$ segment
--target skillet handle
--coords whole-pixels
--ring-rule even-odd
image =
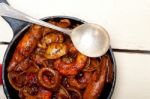
[[[14,19],[7,17],[2,16],[2,18],[3,18],[8,22],[11,27],[13,31],[14,36],[24,27],[29,23],[22,21],[15,19]],[[9,3],[5,0],[0,0],[0,3],[4,3],[8,4]]]

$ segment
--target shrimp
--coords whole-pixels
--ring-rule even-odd
[[[107,72],[108,62],[108,58],[104,56],[104,58],[103,56],[100,63],[100,67],[94,72],[90,81],[86,88],[84,93],[83,94],[83,99],[97,99],[100,95],[104,86],[104,85],[106,81]]]
[[[64,62],[60,59],[56,60],[54,63],[54,68],[58,70],[62,75],[67,75],[65,76],[70,75],[76,75],[83,67],[84,69],[85,63],[86,65],[87,56],[84,55],[80,53],[78,53],[75,61],[71,63],[66,63]]]
[[[8,72],[13,70],[13,68],[27,57],[30,55],[35,48],[37,44],[37,43],[41,37],[42,31],[42,27],[38,25],[32,25],[30,29],[21,40],[17,46],[15,51],[9,64],[8,68]]]

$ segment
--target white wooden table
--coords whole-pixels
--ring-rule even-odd
[[[64,15],[77,17],[84,20],[88,22],[96,23],[101,25],[108,31],[111,38],[111,45],[113,48],[122,49],[146,50],[150,50],[150,0],[8,0],[9,3],[14,7],[30,15],[35,17],[40,18],[47,16],[60,15]],[[116,85],[112,99],[150,99],[150,54],[129,53],[119,52],[114,52],[117,64],[117,78]],[[0,41],[10,41],[13,36],[12,31],[9,25],[0,17]],[[6,49],[8,45],[0,45],[0,63],[2,62],[3,56]],[[5,99],[5,96],[1,87],[0,88],[0,99]]]

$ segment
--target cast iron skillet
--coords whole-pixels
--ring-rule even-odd
[[[3,64],[2,73],[3,86],[5,94],[8,99],[19,99],[18,94],[18,92],[13,88],[12,87],[9,82],[8,80],[7,73],[8,73],[7,71],[7,67],[11,59],[17,45],[20,40],[21,40],[25,33],[28,29],[30,26],[30,24],[25,22],[9,18],[5,17],[3,17],[10,25],[12,27],[14,35],[14,37],[11,42],[10,44],[9,44],[4,56],[2,66]],[[111,99],[111,95],[112,96],[115,85],[116,77],[116,67],[115,58],[112,51],[111,47],[110,47],[107,53],[108,53],[111,59],[113,66],[113,70],[114,76],[113,83],[111,84],[106,84],[103,91],[100,98],[99,96],[99,99]],[[46,20],[44,21],[51,20],[57,20],[55,21],[62,19],[62,18],[66,18],[70,19],[71,22],[75,24],[77,23],[80,24],[85,23],[85,21],[78,19],[74,17],[64,16],[53,16],[51,17],[44,18],[41,20]],[[4,0],[0,0],[0,2],[4,2]],[[5,3],[7,3],[6,0]]]

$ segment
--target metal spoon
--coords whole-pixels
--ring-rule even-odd
[[[74,45],[77,49],[80,52],[90,57],[97,57],[101,56],[105,54],[109,48],[110,41],[109,36],[106,30],[102,27],[98,25],[90,23],[87,23],[80,25],[72,30],[62,28],[49,23],[43,21],[32,17],[17,10],[4,3],[0,3],[0,14],[1,16],[5,16],[21,20],[36,24],[40,25],[57,30],[62,32],[70,36],[72,41]]]

